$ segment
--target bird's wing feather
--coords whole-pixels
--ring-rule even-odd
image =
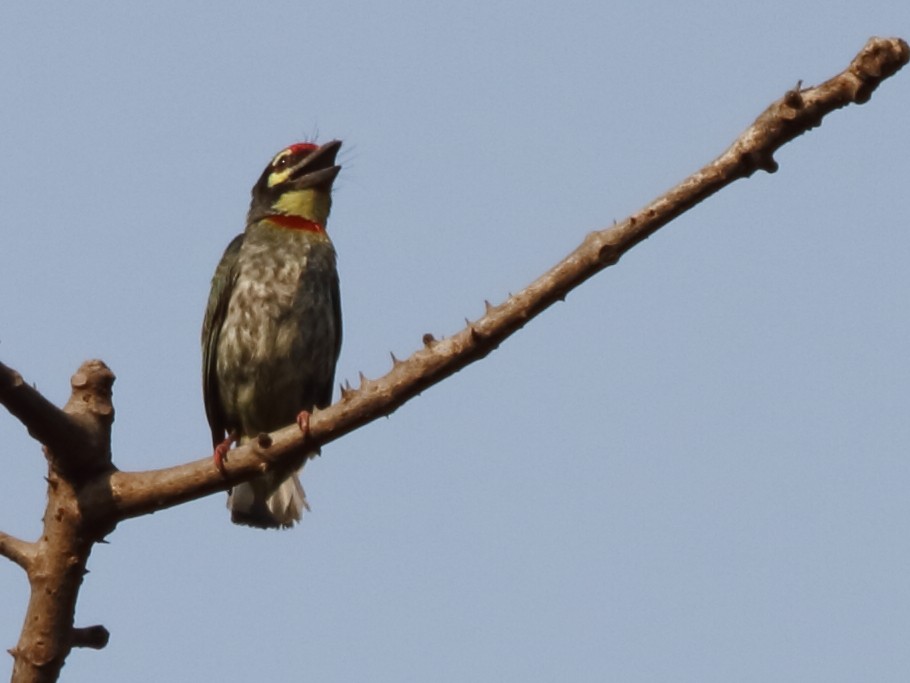
[[[218,444],[223,438],[228,427],[221,402],[217,374],[217,350],[220,333],[237,276],[237,263],[244,236],[240,234],[231,241],[216,269],[212,282],[212,286],[206,309],[202,331],[203,377],[203,394],[206,413],[212,433],[213,443]]]
[[[339,279],[336,271],[332,280],[331,287],[331,293],[334,323],[336,336],[332,362],[333,374],[340,354],[342,343],[342,322],[341,301]],[[334,386],[334,382],[330,382],[327,387],[326,393],[322,398],[322,403],[325,407],[331,404]]]

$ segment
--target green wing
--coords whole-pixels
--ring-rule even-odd
[[[333,372],[339,358],[342,344],[342,322],[341,301],[339,279],[336,271],[334,275],[331,290],[333,313],[336,335],[332,364]],[[334,386],[334,381],[327,386],[327,391],[322,398],[322,402],[320,407],[325,407],[331,404]]]
[[[206,413],[212,434],[213,444],[217,444],[222,441],[228,428],[220,396],[217,374],[217,350],[220,333],[225,319],[227,309],[237,278],[237,263],[244,236],[240,234],[229,244],[215,271],[204,319],[201,338],[203,361],[203,394]]]

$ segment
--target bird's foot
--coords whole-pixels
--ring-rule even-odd
[[[297,424],[301,431],[303,435],[305,440],[309,433],[309,422],[311,413],[305,410],[300,412],[297,416],[296,420]]]
[[[306,445],[310,430],[309,423],[311,415],[310,411],[302,410],[297,416],[296,421],[298,426],[302,433],[304,441],[302,442]],[[308,453],[302,462],[305,462],[315,455],[312,453]],[[304,505],[308,511],[309,507],[306,503],[304,494]]]
[[[213,460],[215,465],[222,474],[226,474],[225,465],[227,455],[233,443],[237,441],[236,435],[232,433],[227,436],[224,440],[215,446],[213,454]]]

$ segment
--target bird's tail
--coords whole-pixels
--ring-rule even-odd
[[[231,516],[234,523],[260,528],[289,528],[301,519],[304,510],[309,510],[304,490],[299,480],[298,473],[294,472],[289,475],[285,473],[269,473],[233,487],[229,494],[227,506],[231,511]]]

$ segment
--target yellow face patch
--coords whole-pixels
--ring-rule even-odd
[[[327,219],[330,208],[330,197],[328,193],[311,189],[284,192],[273,205],[275,209],[284,214],[298,216],[324,224]]]

